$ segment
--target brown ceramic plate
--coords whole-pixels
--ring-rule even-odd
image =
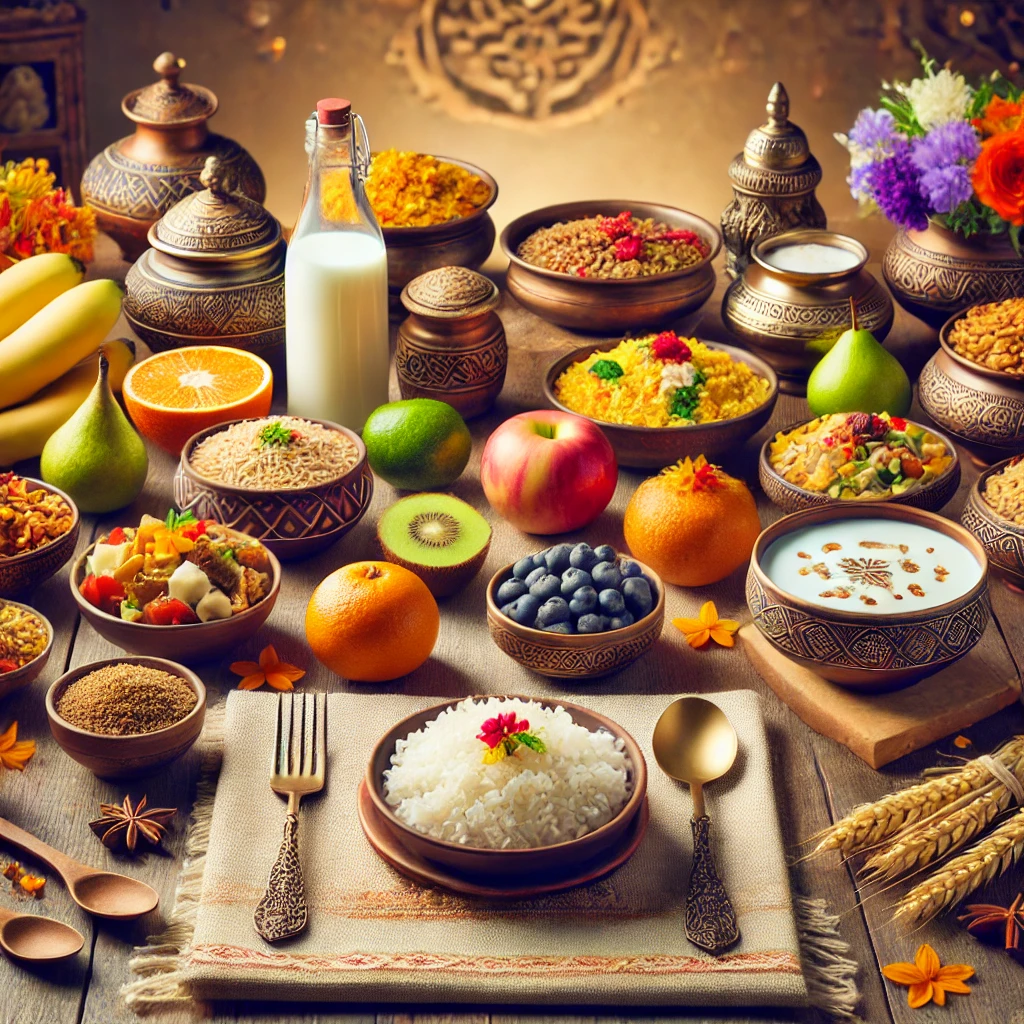
[[[974,535],[984,547],[993,569],[1018,587],[1024,587],[1024,527],[1001,517],[983,500],[982,493],[989,478],[1003,471],[1014,459],[1007,459],[992,466],[980,475],[971,488],[961,516],[961,524]]]
[[[393,835],[396,842],[416,857],[441,866],[446,872],[465,873],[487,877],[492,885],[495,878],[518,879],[517,884],[525,884],[523,876],[530,876],[530,884],[537,884],[537,874],[566,873],[575,865],[596,860],[619,846],[644,803],[647,785],[647,768],[642,752],[631,735],[611,720],[582,706],[563,701],[532,697],[521,697],[551,708],[562,706],[576,722],[591,731],[603,729],[622,739],[632,767],[633,790],[619,814],[601,827],[577,839],[542,847],[511,850],[496,850],[470,847],[433,838],[403,823],[386,802],[383,792],[383,773],[390,765],[397,741],[420,729],[446,709],[460,703],[464,698],[449,700],[411,715],[398,723],[381,737],[370,756],[364,781],[368,797],[386,830]],[[500,883],[502,888],[511,881]]]
[[[17,669],[0,675],[0,699],[29,685],[39,677],[48,662],[52,649],[54,636],[52,625],[45,616],[30,606],[9,600],[2,600],[0,605],[15,605],[31,613],[41,621],[46,631],[48,639],[45,648],[36,658]]]
[[[65,673],[50,686],[46,694],[45,707],[52,735],[66,754],[101,778],[124,779],[144,775],[178,758],[191,748],[202,731],[206,707],[206,689],[199,677],[184,666],[166,659],[140,656],[126,656],[86,664]],[[164,729],[149,733],[119,736],[91,733],[64,720],[57,712],[57,704],[69,685],[86,675],[107,665],[124,663],[155,668],[184,679],[197,695],[197,704],[186,717]]]
[[[494,899],[531,899],[559,892],[599,880],[625,864],[636,851],[646,833],[650,815],[648,800],[644,800],[639,811],[617,844],[600,856],[584,863],[572,863],[564,873],[553,872],[536,877],[510,878],[505,885],[500,885],[492,878],[480,878],[459,872],[419,856],[404,846],[387,827],[369,795],[365,780],[361,780],[358,788],[357,807],[360,823],[368,841],[381,858],[402,874],[423,885],[438,886],[469,896]]]
[[[775,439],[774,435],[766,440],[761,448],[758,467],[760,484],[766,496],[787,514],[807,508],[829,505],[845,505],[864,502],[871,504],[881,502],[913,506],[936,512],[950,500],[958,489],[961,477],[959,457],[956,447],[950,439],[935,428],[912,421],[907,421],[930,432],[942,442],[953,456],[953,460],[942,474],[923,487],[906,494],[892,494],[873,498],[847,499],[833,498],[826,493],[812,491],[798,486],[786,480],[770,463],[770,448]],[[779,433],[788,433],[812,421],[803,420],[781,429]]]
[[[80,516],[78,508],[68,495],[59,489],[35,478],[24,477],[30,490],[39,488],[62,497],[72,511],[72,522],[68,531],[46,544],[31,551],[8,557],[0,557],[0,597],[14,596],[34,589],[63,567],[74,553],[80,529]]]
[[[710,349],[727,353],[733,360],[748,365],[755,374],[769,382],[769,393],[763,404],[741,416],[711,423],[685,426],[655,428],[612,423],[587,416],[583,416],[599,427],[609,439],[620,465],[637,468],[663,468],[686,456],[695,457],[701,453],[710,459],[742,445],[768,422],[777,401],[779,388],[777,375],[768,363],[748,351],[719,343],[704,342]],[[562,404],[555,396],[554,383],[568,367],[597,351],[607,351],[617,346],[621,339],[582,346],[556,359],[548,368],[544,381],[545,397],[551,406],[574,415],[583,415]]]
[[[618,334],[666,324],[703,304],[713,291],[716,278],[712,263],[723,242],[718,228],[696,215],[671,206],[617,199],[570,202],[541,208],[513,220],[503,231],[499,242],[510,263],[507,276],[507,288],[520,304],[548,321],[571,329],[602,334]],[[516,255],[520,244],[535,231],[561,222],[601,215],[613,216],[627,210],[639,218],[651,218],[672,228],[690,230],[701,236],[711,249],[707,258],[680,270],[641,278],[621,279],[582,278],[532,265]]]

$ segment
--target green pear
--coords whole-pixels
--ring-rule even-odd
[[[910,381],[900,362],[880,344],[870,331],[858,328],[855,305],[850,299],[852,327],[843,333],[812,370],[807,385],[807,402],[817,416],[840,412],[887,413],[903,417],[910,411],[912,392]]]
[[[148,458],[145,445],[122,411],[109,386],[107,357],[100,353],[97,382],[88,396],[71,417],[49,437],[41,454],[40,463],[42,479],[66,492],[84,513],[104,513],[130,505],[142,490],[148,473]]]

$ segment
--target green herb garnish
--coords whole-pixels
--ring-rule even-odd
[[[693,384],[688,386],[677,388],[673,395],[670,406],[670,415],[691,420],[700,400],[700,389],[707,379],[702,372],[696,371]]]
[[[183,527],[198,522],[190,509],[180,513],[170,508],[164,522],[166,527],[171,533]]]
[[[616,361],[607,359],[600,359],[594,363],[589,372],[603,380],[609,381],[617,379],[623,376],[624,372],[621,366]]]
[[[294,431],[285,427],[279,421],[269,424],[260,430],[258,437],[259,445],[262,448],[273,447],[287,447],[294,439]]]

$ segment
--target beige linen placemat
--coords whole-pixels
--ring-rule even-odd
[[[704,953],[684,938],[683,913],[691,846],[689,791],[659,772],[650,747],[653,724],[672,698],[664,695],[568,696],[619,722],[640,743],[648,763],[651,821],[642,845],[627,865],[600,882],[546,898],[512,903],[472,899],[409,882],[379,860],[357,823],[356,790],[375,741],[394,722],[439,700],[428,696],[333,694],[329,696],[327,793],[302,804],[300,838],[310,922],[307,931],[290,945],[271,946],[255,933],[252,917],[280,843],[285,807],[268,786],[277,702],[274,694],[233,692],[227,703],[223,756],[204,865],[183,883],[171,932],[137,955],[133,968],[144,976],[126,991],[129,1002],[139,1007],[175,998],[374,1002],[580,1005],[803,1006],[808,998],[758,696],[748,690],[711,695],[732,720],[739,737],[739,758],[729,774],[706,791],[718,867],[737,912],[743,940],[718,959]],[[851,965],[831,956],[848,983]],[[821,930],[821,921],[803,925],[806,958],[807,932]]]

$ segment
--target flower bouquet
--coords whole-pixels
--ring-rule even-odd
[[[862,109],[848,135],[835,135],[850,153],[851,171],[847,180],[853,196],[870,210],[879,209],[892,223],[907,229],[924,230],[932,219],[965,237],[981,232],[996,234],[1007,232],[1019,256],[1024,214],[1024,113],[1021,90],[997,71],[974,88],[959,73],[937,68],[935,61],[924,55],[922,76],[909,82],[884,83],[878,109]]]

